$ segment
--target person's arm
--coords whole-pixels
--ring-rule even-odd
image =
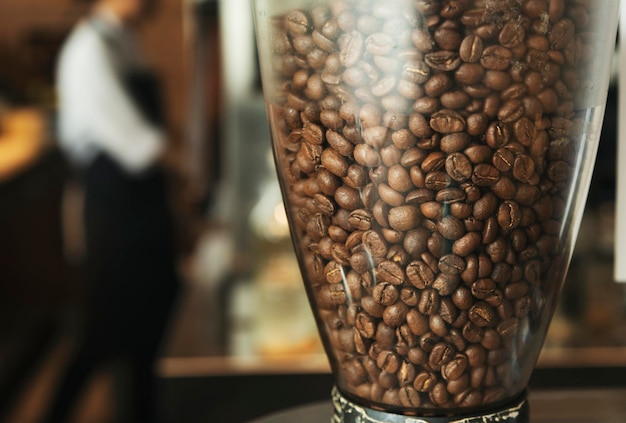
[[[61,101],[67,102],[67,110],[73,121],[65,124],[75,125],[77,136],[83,137],[111,156],[114,160],[130,173],[140,172],[153,164],[163,151],[164,144],[162,131],[148,123],[140,114],[125,91],[121,81],[109,59],[107,47],[94,33],[92,37],[87,37],[75,50],[61,68],[64,88]]]

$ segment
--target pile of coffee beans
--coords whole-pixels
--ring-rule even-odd
[[[273,19],[272,58],[274,85],[268,87],[268,107],[278,167],[301,267],[341,391],[363,402],[404,411],[480,407],[512,398],[523,390],[540,346],[534,334],[542,337],[553,306],[551,298],[560,287],[567,260],[559,241],[579,156],[584,153],[580,140],[585,123],[578,95],[585,82],[584,70],[591,56],[589,23],[594,4],[589,0],[346,0],[328,2],[328,6],[292,10]]]

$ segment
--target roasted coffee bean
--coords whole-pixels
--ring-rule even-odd
[[[401,76],[405,79],[416,84],[422,84],[427,81],[431,73],[430,68],[424,61],[420,60],[415,60],[411,61],[407,61],[403,66]]]
[[[470,62],[472,63],[480,61],[483,51],[483,44],[482,40],[478,35],[470,34],[463,39],[460,45],[459,50],[459,54],[461,59],[465,62]]]
[[[497,182],[500,176],[500,172],[494,166],[487,163],[480,163],[474,167],[472,175],[472,181],[478,186],[484,187],[492,185]]]
[[[416,48],[421,52],[429,52],[433,50],[434,46],[434,41],[428,31],[423,29],[417,28],[412,31],[411,35],[411,39]]]
[[[453,51],[458,49],[460,45],[462,40],[462,36],[459,32],[457,26],[452,24],[452,21],[448,21],[440,26],[434,31],[433,36],[434,40],[440,48],[444,50]],[[446,23],[450,23],[450,25],[446,25]],[[451,16],[443,16],[446,17],[453,17]],[[444,15],[442,12],[442,16]]]
[[[389,210],[389,225],[394,229],[400,231],[407,231],[416,227],[421,222],[421,213],[417,207],[409,205],[403,205],[405,206],[394,207]]]
[[[465,182],[460,185],[460,188],[464,190],[466,194],[466,198],[469,203],[475,203],[481,196],[481,191],[478,187],[473,184],[469,182]]]
[[[433,346],[432,350],[429,355],[429,364],[434,367],[437,366],[442,366],[448,363],[453,359],[455,354],[455,350],[453,346],[445,342],[441,342]]]
[[[450,134],[441,138],[440,143],[440,147],[443,152],[448,154],[461,151],[465,149],[469,144],[471,140],[470,136],[465,132],[459,132],[457,133]]]
[[[472,174],[473,169],[471,163],[465,154],[458,152],[450,154],[446,159],[445,166],[446,172],[451,176],[449,177],[458,182],[463,182],[470,178]]]
[[[417,374],[414,381],[413,386],[417,391],[422,392],[430,392],[433,388],[437,381],[437,377],[434,373],[423,370]]]
[[[465,258],[465,270],[461,274],[461,278],[465,284],[470,285],[475,281],[478,276],[478,270],[479,262],[477,257],[473,253]]]
[[[341,186],[336,189],[334,197],[335,202],[341,207],[348,210],[354,210],[359,208],[363,206],[358,192],[354,189],[346,186]]]
[[[491,367],[498,366],[503,363],[507,359],[506,355],[507,353],[505,348],[497,348],[499,349],[490,350],[487,354],[487,364]]]
[[[364,129],[363,134],[363,140],[369,145],[375,148],[379,149],[385,145],[388,132],[388,128],[381,126],[373,126]]]
[[[481,346],[477,344],[472,344],[467,347],[464,354],[468,357],[468,365],[474,368],[478,368],[482,366],[486,363],[487,355],[485,349]]]
[[[425,315],[431,315],[437,312],[439,306],[440,298],[438,293],[433,289],[425,289],[421,294],[418,306],[419,312]]]
[[[480,62],[486,69],[497,70],[506,70],[511,64],[512,58],[512,54],[510,50],[502,46],[496,45],[491,46],[487,47],[483,50],[480,58]]]
[[[401,301],[408,305],[412,307],[417,305],[419,301],[419,291],[411,287],[403,287],[400,292],[400,297]]]
[[[346,172],[346,176],[342,180],[346,186],[356,189],[364,188],[367,183],[367,174],[365,170],[362,166],[355,164],[351,164],[348,168]],[[331,183],[320,183],[323,189],[323,187]],[[320,169],[320,173],[322,173],[324,169]],[[330,194],[329,192],[324,191],[325,193]],[[318,172],[318,179],[320,179],[319,176]]]
[[[497,349],[501,344],[501,340],[500,336],[496,330],[491,328],[488,328],[484,330],[483,338],[481,340],[481,345],[486,349],[491,351]]]
[[[388,282],[394,285],[400,285],[404,282],[405,276],[404,272],[400,264],[390,260],[382,260],[378,265],[376,269],[376,273],[377,277],[380,281]]]
[[[482,230],[482,244],[490,244],[494,242],[498,236],[500,229],[498,225],[498,221],[495,216],[489,216],[484,222]],[[482,259],[481,264],[482,266]]]
[[[352,252],[361,251],[361,245],[363,238],[364,231],[358,230],[354,230],[350,232],[345,241],[346,248]],[[340,228],[343,229],[345,228]]]
[[[497,321],[497,316],[495,312],[491,306],[484,302],[480,301],[473,305],[469,311],[469,317],[471,322],[475,325],[482,328],[485,327],[491,327],[495,325]]]
[[[464,131],[466,123],[463,117],[458,113],[452,110],[443,110],[433,114],[430,120],[430,125],[433,130],[445,134],[447,134]]]
[[[299,35],[308,32],[309,22],[307,15],[303,11],[299,10],[293,10],[285,15],[285,22],[286,28],[289,33],[293,35]]]
[[[484,106],[485,99],[489,97],[492,93],[492,90],[482,84],[478,83],[477,84],[467,85],[463,87],[464,91],[473,98],[479,100],[476,107]],[[489,117],[493,117],[493,115],[489,115]],[[478,110],[471,110],[474,112]]]
[[[381,161],[380,156],[373,147],[367,144],[359,144],[355,146],[353,154],[355,161],[359,164],[370,168],[375,167],[379,165]]]
[[[489,146],[482,144],[474,144],[467,147],[463,152],[472,163],[477,164],[483,163],[489,161],[492,155],[492,150]]]
[[[489,122],[486,114],[478,112],[470,115],[466,118],[466,130],[469,135],[476,136],[483,134],[485,131]]]
[[[439,315],[436,314],[429,317],[429,327],[432,333],[438,336],[443,337],[448,335],[448,329],[446,323]]]
[[[384,164],[375,168],[370,169],[368,173],[369,179],[371,183],[377,186],[386,182],[387,180],[388,169]],[[380,197],[380,189],[379,191],[379,199]]]
[[[413,408],[419,407],[421,404],[421,397],[418,391],[414,387],[410,386],[404,386],[399,389],[399,398],[402,405],[406,407]]]
[[[350,384],[354,385],[358,385],[366,381],[367,377],[367,374],[361,362],[357,360],[352,360],[345,362],[342,366],[342,373],[345,374]]]
[[[440,337],[439,337],[431,332],[427,332],[419,338],[419,345],[422,350],[428,354],[432,351],[434,346],[440,341]]]
[[[365,230],[361,236],[361,240],[365,249],[372,257],[377,258],[381,258],[386,256],[388,250],[387,245],[383,239],[378,232],[371,230]],[[346,244],[348,243],[346,240]]]
[[[400,164],[405,167],[410,169],[422,163],[423,160],[428,156],[427,152],[421,149],[417,148],[410,148],[403,153],[400,160]]]
[[[493,214],[498,206],[498,202],[495,195],[491,192],[487,192],[480,198],[475,202],[473,216],[480,220],[484,220]]]
[[[507,200],[499,206],[497,217],[498,222],[501,228],[507,231],[514,229],[520,224],[521,218],[521,212],[519,206],[516,202]]]
[[[510,132],[509,127],[502,122],[494,122],[489,125],[485,137],[486,142],[489,146],[495,149],[505,146],[510,140]]]
[[[516,317],[512,317],[507,319],[500,322],[497,327],[497,331],[501,338],[505,340],[509,339],[514,337],[518,331],[519,323],[519,319],[515,318]]]
[[[497,402],[503,399],[506,394],[506,390],[504,387],[494,386],[495,387],[490,387],[484,390],[483,397],[483,402],[488,403],[492,403]]]
[[[507,285],[505,289],[505,298],[511,300],[515,300],[524,296],[528,293],[529,289],[528,283],[524,281],[516,281],[518,282],[513,282]]]
[[[453,359],[444,365],[441,372],[444,379],[449,381],[458,380],[465,372],[468,366],[468,360],[465,354],[456,354]]]
[[[374,338],[376,331],[376,323],[374,319],[369,314],[361,312],[357,314],[355,323],[355,327],[359,332],[362,337],[367,338]]]
[[[502,200],[510,200],[514,198],[517,191],[517,187],[515,183],[512,179],[507,176],[500,176],[496,182],[491,186],[491,190]]]
[[[377,360],[377,365],[381,370],[391,374],[395,373],[399,370],[401,362],[399,357],[395,353],[391,351],[383,351],[378,355]]]
[[[487,382],[487,377],[488,369],[485,362],[485,365],[477,367],[472,367],[470,370],[470,385],[475,388],[479,388],[486,385],[493,386],[494,383]]]
[[[450,215],[446,215],[437,224],[437,228],[444,238],[448,239],[453,240],[460,238],[464,233],[464,226],[460,219]]]
[[[481,235],[477,232],[468,232],[459,238],[453,243],[452,248],[453,253],[460,257],[465,257],[473,253],[479,246],[481,242]]]
[[[433,271],[427,264],[422,261],[413,261],[407,265],[406,270],[406,274],[409,281],[412,285],[419,289],[423,289],[429,286],[431,286],[435,279],[435,275]]]
[[[498,112],[498,116],[499,120],[505,124],[515,122],[521,118],[525,113],[524,109],[523,104],[520,100],[515,99],[507,101],[503,104]]]
[[[458,68],[461,64],[461,60],[458,53],[444,50],[433,52],[425,54],[424,59],[427,65],[433,69],[446,72],[453,71]]]
[[[349,261],[350,255],[348,251],[343,243],[336,243],[338,242],[332,244],[331,255],[332,259],[342,266],[346,266],[349,265]]]
[[[372,224],[372,214],[369,210],[363,209],[358,209],[353,211],[349,214],[348,221],[350,225],[354,228],[367,231],[371,228]]]
[[[451,185],[452,181],[450,177],[446,172],[440,171],[434,171],[428,173],[425,178],[424,183],[425,187],[429,189],[434,191],[438,191],[446,188]]]
[[[468,389],[459,394],[454,397],[454,403],[461,407],[469,407],[469,408],[477,406],[483,402],[483,395],[480,390],[474,389]]]
[[[452,326],[456,322],[459,313],[453,301],[448,296],[459,284],[460,279],[457,277],[446,277],[441,280],[446,279],[445,285],[437,283],[440,286],[434,289],[438,289],[441,295],[445,295],[447,296],[441,299],[440,304],[439,314],[444,321]],[[461,334],[455,329],[451,329],[450,334],[453,338],[457,337]],[[458,345],[460,340],[458,339],[454,339],[453,342],[459,351],[465,349]]]
[[[370,316],[378,318],[382,318],[385,307],[375,302],[375,300],[370,296],[364,296],[361,301],[361,305],[363,308]]]
[[[440,258],[438,262],[438,267],[441,272],[446,275],[456,276],[462,273],[466,266],[465,260],[461,257],[457,255],[453,254],[447,254]],[[447,294],[439,294],[443,295],[447,295],[449,293],[447,288],[446,290]]]
[[[452,294],[451,298],[455,306],[462,310],[468,310],[472,306],[473,302],[471,291],[467,287],[463,286],[459,286]]]
[[[418,341],[418,336],[414,335],[406,323],[403,323],[396,331],[396,335],[397,339],[396,350],[402,357],[406,357],[409,349],[417,345]],[[407,364],[409,363],[403,362]]]
[[[435,199],[435,194],[432,190],[425,188],[418,188],[411,191],[406,195],[405,200],[406,203],[409,204],[419,205],[420,204],[429,202]]]
[[[400,206],[404,204],[404,196],[402,193],[395,190],[388,185],[383,183],[378,186],[378,194],[381,200],[390,206]],[[388,177],[384,176],[380,176],[384,181]]]
[[[387,306],[394,304],[398,298],[398,291],[396,287],[392,284],[388,282],[382,282],[375,286],[372,292],[372,296],[375,300],[377,302],[382,305]]]
[[[403,247],[412,257],[416,257],[422,253],[427,250],[427,242],[429,234],[425,228],[417,228],[407,232],[403,240]],[[407,277],[408,275],[408,265],[407,267]]]
[[[389,186],[393,189],[399,192],[406,192],[414,187],[410,179],[410,175],[405,167],[399,164],[395,164],[389,168],[387,177],[389,182]]]
[[[489,257],[489,263],[490,267],[495,263],[501,262],[505,259],[507,251],[506,242],[501,236],[494,241],[486,246],[485,250]],[[489,271],[491,271],[491,267]]]
[[[519,154],[515,159],[513,165],[513,175],[518,181],[523,182],[529,182],[533,176],[535,172],[535,165],[533,160],[528,156],[523,154]]]
[[[389,325],[385,322],[380,321],[377,326],[375,337],[376,343],[376,347],[378,350],[375,355],[377,356],[381,351],[386,349],[390,350],[393,346],[395,341],[395,328]]]
[[[456,395],[466,391],[470,384],[469,374],[466,373],[459,378],[455,380],[448,380],[446,387],[448,391],[451,395]]]
[[[428,396],[435,405],[443,406],[449,399],[449,395],[444,382],[440,382],[435,384]]]
[[[462,109],[469,105],[471,98],[465,92],[461,91],[453,91],[451,92],[443,93],[440,98],[441,103],[444,108],[451,109],[455,110]]]
[[[509,21],[503,27],[499,34],[498,39],[499,43],[503,46],[507,48],[513,48],[520,44],[525,38],[525,30],[521,23],[517,22]]]
[[[483,331],[481,327],[477,325],[470,321],[466,323],[463,327],[463,336],[468,342],[475,343],[480,342],[483,336]]]
[[[396,375],[382,370],[378,378],[378,382],[381,387],[385,389],[382,400],[392,404],[399,405],[399,398],[397,398],[397,391],[392,388],[397,388],[397,380]]]
[[[400,246],[397,243],[402,241],[402,237],[399,232],[388,230],[383,229],[382,231],[384,235],[386,240],[391,238],[393,244],[389,249],[389,251],[386,256],[389,260],[402,266],[406,266],[409,262],[410,258],[407,252]]]
[[[500,106],[502,103],[502,99],[497,93],[493,93],[486,96],[483,102],[483,107],[482,111],[488,116],[493,119],[497,117],[500,110]],[[490,87],[485,87],[488,89]]]
[[[502,172],[506,172],[513,168],[515,160],[515,156],[514,152],[507,148],[499,148],[494,154],[492,159],[492,163],[496,169]]]
[[[487,87],[494,91],[502,91],[509,87],[511,83],[512,78],[509,73],[504,71],[489,70],[485,72],[485,74],[482,83]],[[517,111],[517,109],[511,109],[511,107],[506,108],[504,105],[498,113],[499,114],[506,115],[512,113],[513,111]],[[523,112],[523,110],[520,110],[520,116]],[[502,99],[503,97],[501,94],[500,96]],[[500,120],[502,118],[499,116]]]
[[[554,25],[548,36],[552,49],[557,50],[564,48],[571,39],[573,38],[575,29],[574,23],[568,19],[562,19],[557,22]]]
[[[477,280],[471,285],[471,289],[472,295],[476,298],[481,299],[485,299],[492,295],[496,289],[496,283],[491,279],[486,278],[482,278]]]
[[[463,201],[466,197],[465,193],[462,189],[453,187],[448,187],[450,188],[445,188],[438,191],[435,197],[436,201],[437,201],[443,204],[454,204]]]
[[[414,308],[410,308],[406,315],[406,323],[413,334],[417,336],[421,336],[428,332],[429,328],[428,318],[420,312]]]
[[[423,97],[417,98],[413,104],[412,108],[415,112],[423,114],[427,114],[429,115],[434,113],[440,109],[440,102],[438,98],[429,97],[425,96]]]
[[[444,248],[446,248],[447,244],[442,235],[438,232],[434,232],[428,240],[427,244],[429,252],[436,258],[440,258],[445,252]]]

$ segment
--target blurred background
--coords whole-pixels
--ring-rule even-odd
[[[177,226],[177,263],[185,284],[158,360],[160,412],[163,422],[211,421],[219,416],[231,416],[227,421],[242,421],[281,407],[327,397],[332,383],[295,261],[274,169],[256,56],[251,7],[249,0],[161,0],[157,15],[141,29],[141,40],[150,62],[158,69],[165,91],[168,137],[173,144],[170,188]],[[75,339],[83,290],[81,210],[82,191],[59,149],[55,131],[56,97],[54,83],[56,61],[62,43],[88,6],[72,0],[0,0],[0,422],[37,422],[46,408]],[[616,80],[611,89],[594,178],[569,275],[532,383],[539,385],[613,384],[626,367],[626,284],[618,284],[613,277],[616,168]],[[77,422],[113,422],[120,404],[114,369],[102,368],[85,389],[75,418]],[[246,394],[246,407],[238,409]]]

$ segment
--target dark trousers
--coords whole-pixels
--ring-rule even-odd
[[[84,332],[74,358],[66,370],[53,403],[48,422],[65,422],[72,410],[76,396],[96,367],[112,359],[124,359],[130,370],[130,422],[156,422],[154,395],[155,381],[153,368],[160,344],[177,296],[179,283],[176,271],[172,220],[169,210],[164,177],[157,168],[138,176],[129,176],[105,155],[100,155],[84,174],[85,187],[86,283],[86,299]]]

